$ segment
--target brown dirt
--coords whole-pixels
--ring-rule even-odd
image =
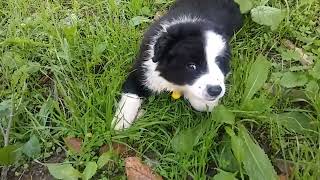
[[[54,179],[50,174],[46,166],[43,166],[43,165],[36,162],[31,162],[33,163],[30,163],[28,168],[24,169],[23,167],[13,168],[8,172],[8,176],[7,179],[10,180],[54,180]],[[62,151],[61,153],[56,153],[45,161],[44,163],[58,163],[63,162],[65,158],[65,155]]]

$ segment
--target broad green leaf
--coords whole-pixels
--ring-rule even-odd
[[[231,173],[223,171],[221,171],[213,177],[213,180],[235,180],[238,178],[235,178],[235,175]]]
[[[88,162],[85,169],[84,168],[83,177],[84,180],[88,180],[92,178],[95,174],[97,170],[97,164],[94,162]]]
[[[172,146],[175,151],[181,153],[189,154],[191,153],[196,142],[196,138],[195,133],[193,130],[194,129],[186,129],[181,131],[177,134],[176,134],[172,140]]]
[[[320,60],[319,58],[313,68],[309,73],[312,77],[318,80],[320,80]]]
[[[268,76],[271,65],[271,64],[266,58],[261,55],[259,55],[256,60],[251,67],[249,74],[249,76],[246,81],[245,89],[243,98],[242,102],[244,103],[253,97],[253,96],[263,85],[266,81]]]
[[[320,88],[318,83],[316,82],[318,81],[310,81],[306,86],[305,93],[309,98],[314,99],[318,97],[320,97],[320,91],[319,93]]]
[[[239,4],[241,13],[245,13],[251,10],[253,6],[253,4],[251,0],[235,0],[235,2]]]
[[[39,71],[41,66],[40,65],[39,63],[35,62],[30,62],[29,61],[28,66],[27,72],[30,74],[31,74],[35,73]]]
[[[243,149],[243,159],[244,169],[246,170],[246,174],[248,175],[251,180],[277,180],[278,178],[276,173],[268,157],[259,145],[255,144],[253,140],[252,140],[245,127],[241,125],[239,128],[239,137],[242,139],[243,143],[241,148]]]
[[[219,122],[228,124],[233,125],[235,121],[235,117],[233,113],[224,106],[222,105],[218,105],[220,106],[215,107],[213,114],[215,120]]]
[[[319,87],[319,83],[318,85],[317,81],[311,81],[307,84],[306,91],[314,92],[315,93],[319,92],[320,88]]]
[[[301,58],[299,53],[296,51],[291,50],[287,50],[285,51],[281,51],[281,56],[283,60],[287,60],[288,61],[293,60],[297,61]]]
[[[231,138],[231,142],[232,150],[234,155],[238,161],[239,162],[241,162],[244,158],[244,153],[245,153],[243,148],[243,144],[244,144],[243,140],[237,136],[232,136]]]
[[[206,131],[208,127],[210,127],[211,122],[210,120],[207,120],[203,121],[195,127],[193,128],[184,129],[184,130],[178,132],[173,138],[171,143],[173,148],[176,152],[187,154],[190,154],[192,151],[194,146],[197,145],[200,139]]]
[[[99,169],[101,168],[107,163],[111,160],[112,156],[113,155],[111,151],[110,151],[103,153],[99,158],[97,162],[97,165]]]
[[[149,7],[148,6],[144,6],[140,11],[140,13],[147,16],[151,15],[151,11]]]
[[[0,165],[2,166],[6,166],[14,164],[19,158],[21,153],[20,154],[20,149],[18,149],[22,146],[16,145],[11,145],[4,147],[0,148]]]
[[[296,71],[303,71],[307,68],[309,67],[303,66],[291,66],[289,69],[289,71],[295,72]]]
[[[285,18],[286,12],[286,11],[277,8],[266,6],[260,6],[253,8],[251,11],[251,16],[253,21],[261,25],[265,25],[270,26],[272,30],[275,30],[283,20]]]
[[[10,112],[12,108],[12,101],[10,100],[4,100],[6,101],[2,101],[0,104],[0,119],[5,118],[3,117],[8,117],[10,114]]]
[[[306,132],[306,130],[315,130],[318,128],[313,124],[317,122],[313,122],[312,119],[303,113],[297,112],[288,112],[286,113],[278,114],[274,117],[279,124],[294,132],[302,134]]]
[[[24,144],[22,148],[22,152],[30,158],[38,158],[36,157],[40,154],[41,150],[40,144],[38,139],[37,137],[33,135],[29,140],[28,142]]]
[[[146,18],[148,17],[140,16],[135,16],[137,17],[133,17],[130,21],[130,25],[135,26],[137,26],[141,24],[146,22],[150,22],[150,19]]]
[[[298,72],[287,72],[285,73],[284,73],[280,81],[280,85],[284,86],[282,87],[291,88],[296,87],[303,86],[308,82],[308,78],[304,73]]]
[[[225,129],[228,135],[230,136],[231,140],[231,145],[232,151],[235,157],[238,161],[238,162],[242,162],[244,154],[243,144],[243,140],[240,137],[236,136],[236,135],[232,129],[228,127],[225,128]]]
[[[217,158],[218,164],[220,169],[223,169],[230,172],[235,172],[239,170],[239,163],[232,152],[232,150],[231,139],[229,135],[225,135],[223,139],[221,144],[219,146],[219,155],[218,153]]]
[[[57,179],[70,180],[77,180],[81,177],[81,173],[77,170],[73,168],[71,164],[47,164],[48,169],[50,173],[53,177]]]
[[[271,99],[267,99],[267,97],[261,96],[262,97],[251,99],[246,101],[241,108],[241,110],[248,111],[259,112],[259,113],[263,112],[270,111],[270,107],[272,106],[272,101]]]

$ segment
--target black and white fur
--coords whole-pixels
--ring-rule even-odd
[[[238,5],[234,3],[234,0],[177,0],[165,16],[154,22],[144,36],[136,62],[131,72],[124,83],[122,96],[117,108],[113,123],[115,129],[120,130],[129,127],[137,117],[144,98],[148,97],[151,93],[159,93],[165,91],[179,91],[183,92],[184,98],[188,100],[193,108],[199,111],[211,111],[217,105],[220,98],[224,96],[226,90],[225,83],[225,78],[229,70],[230,50],[228,42],[232,36],[242,25],[242,19]]]

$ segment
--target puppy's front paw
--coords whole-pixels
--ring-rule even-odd
[[[123,130],[131,126],[131,123],[122,116],[116,115],[113,120],[112,122],[112,126],[113,126],[115,130]]]
[[[132,122],[133,123],[137,116],[141,105],[143,100],[136,95],[134,94],[123,94],[120,101],[114,118],[112,122],[112,126],[113,126],[115,130],[122,130],[127,128],[131,126]]]

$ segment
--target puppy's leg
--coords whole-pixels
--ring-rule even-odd
[[[138,119],[140,108],[143,102],[143,99],[149,96],[149,91],[141,82],[141,77],[138,73],[137,71],[133,71],[128,77],[124,84],[123,88],[123,92],[120,100],[118,104],[115,116],[112,122],[112,126],[116,130],[120,130],[125,129],[131,126],[131,125],[137,117]]]
[[[137,117],[139,112],[139,110],[143,101],[141,97],[140,98],[137,94],[127,93],[123,93],[121,97],[121,99],[118,105],[115,116],[113,120],[112,125],[113,125],[115,130],[121,130],[130,127],[131,125]]]

